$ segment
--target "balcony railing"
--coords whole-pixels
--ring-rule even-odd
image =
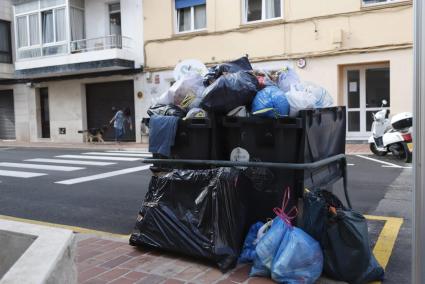
[[[130,49],[132,46],[132,39],[121,35],[109,35],[107,36],[94,38],[86,39],[71,41],[70,44],[70,53],[77,53],[93,51],[99,50],[114,49],[116,48],[121,49]]]

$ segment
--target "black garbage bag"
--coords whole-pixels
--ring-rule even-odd
[[[252,71],[253,69],[247,57],[242,57],[240,58],[230,62],[217,65],[214,66],[208,69],[208,73],[205,75],[204,80],[204,86],[208,86],[221,76],[226,73],[235,73],[239,71]]]
[[[382,280],[384,276],[384,270],[378,263],[372,253],[369,241],[367,224],[364,216],[350,209],[345,208],[340,200],[330,192],[323,191],[305,193],[304,200],[303,221],[302,228],[320,243],[323,250],[324,260],[324,272],[330,277],[340,281],[345,281],[351,283],[365,283],[371,281],[375,281]]]
[[[162,176],[153,176],[136,224],[134,233],[130,236],[130,244],[153,247],[207,259],[215,263],[223,272],[233,267],[238,259],[247,227],[245,220],[247,209],[245,198],[247,181],[239,170],[231,168],[219,168],[208,170],[175,170]]]
[[[150,116],[154,115],[171,116],[176,116],[182,118],[184,118],[187,114],[185,110],[175,105],[170,104],[170,105],[161,104],[157,104],[155,105],[150,107],[147,111],[148,115]]]
[[[239,106],[247,105],[251,105],[252,101],[256,94],[259,88],[259,84],[257,78],[249,72],[245,71],[238,71],[240,72],[226,74],[217,79],[217,80],[204,90],[203,98],[201,102],[201,108],[218,113],[223,113],[225,114]]]

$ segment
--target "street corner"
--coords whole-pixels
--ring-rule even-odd
[[[377,260],[381,266],[385,269],[391,257],[402,225],[404,221],[403,218],[380,216],[369,215],[365,215],[368,222],[368,228],[370,240],[373,248],[373,252]]]

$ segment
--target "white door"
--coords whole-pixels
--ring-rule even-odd
[[[387,63],[386,65],[372,65],[349,67],[344,67],[344,87],[345,103],[347,107],[347,139],[367,139],[370,134],[372,122],[373,122],[372,114],[380,109],[382,104],[383,98],[389,102],[386,108],[390,108],[390,69]]]

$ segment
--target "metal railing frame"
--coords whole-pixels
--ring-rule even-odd
[[[148,164],[171,165],[178,165],[207,166],[232,167],[261,167],[282,169],[297,170],[313,170],[330,164],[336,162],[340,161],[343,171],[343,184],[345,197],[349,208],[352,208],[351,201],[349,197],[347,185],[347,160],[345,154],[339,154],[315,162],[309,163],[285,163],[263,162],[238,162],[223,160],[199,160],[177,159],[162,159],[146,158],[141,162]]]

